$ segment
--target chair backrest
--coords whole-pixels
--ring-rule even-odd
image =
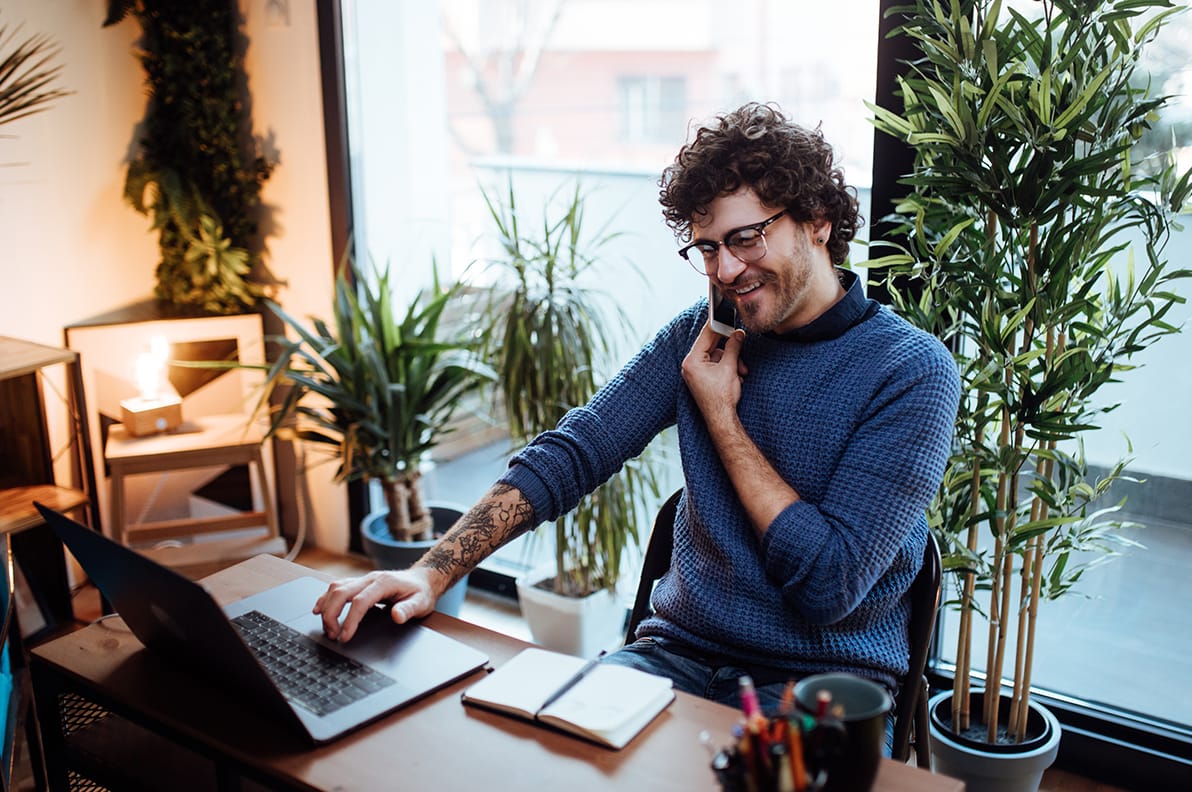
[[[926,663],[932,638],[941,589],[941,559],[936,538],[929,532],[922,565],[910,589],[911,611],[908,629],[909,649],[908,671],[900,681],[899,691],[895,699],[895,722],[892,757],[901,761],[909,760],[912,743],[919,767],[929,767]],[[683,490],[679,489],[666,500],[657,513],[647,546],[635,601],[628,620],[625,640],[627,644],[633,641],[638,625],[650,612],[650,600],[655,582],[669,569],[673,548],[673,528],[677,507]]]
[[[901,679],[895,702],[895,723],[892,757],[902,762],[909,759],[912,741],[916,755],[916,763],[921,767],[928,767],[930,762],[927,715],[927,698],[928,686],[925,674],[926,663],[934,630],[941,590],[941,559],[937,540],[929,530],[922,566],[910,589],[911,612],[908,630],[909,644],[909,661],[907,674]]]
[[[639,623],[650,613],[650,600],[654,584],[670,568],[673,546],[673,526],[678,503],[683,491],[681,487],[665,501],[657,513],[647,545],[637,592],[627,625],[625,643],[632,643]]]

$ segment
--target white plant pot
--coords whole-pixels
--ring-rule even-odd
[[[602,650],[614,648],[622,643],[626,610],[613,593],[603,590],[583,598],[566,597],[535,586],[538,582],[554,575],[553,567],[549,572],[531,573],[517,580],[517,589],[521,611],[528,624],[534,642],[547,649],[583,657],[592,657]]]
[[[966,792],[1037,792],[1045,770],[1054,762],[1058,752],[1061,735],[1060,723],[1050,711],[1032,701],[1029,708],[1045,721],[1050,729],[1039,741],[1023,750],[1015,750],[1004,747],[997,752],[956,739],[954,735],[941,729],[934,718],[930,718],[931,761],[932,771],[965,781]],[[929,713],[935,713],[937,706],[950,707],[951,691],[944,691],[933,696],[929,703]]]

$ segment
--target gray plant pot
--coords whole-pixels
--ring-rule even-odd
[[[966,792],[1038,792],[1044,771],[1055,761],[1061,737],[1061,727],[1054,715],[1044,707],[1031,701],[1027,738],[1022,744],[1002,744],[992,745],[958,736],[945,727],[945,719],[950,717],[952,691],[944,691],[933,696],[929,703],[932,771],[965,781]],[[971,707],[980,712],[983,691],[971,693]],[[1008,698],[1002,696],[1002,712],[1007,709]]]
[[[390,536],[386,523],[388,511],[384,510],[371,513],[365,517],[361,524],[361,540],[366,553],[377,569],[406,569],[419,559],[464,513],[464,508],[449,504],[436,503],[427,505],[432,514],[434,539],[412,542],[397,541]],[[458,616],[465,598],[468,579],[467,575],[438,599],[436,610],[447,615]]]

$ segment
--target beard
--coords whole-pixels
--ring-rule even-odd
[[[809,299],[812,261],[807,251],[796,250],[783,257],[777,269],[767,270],[761,279],[762,289],[765,293],[760,300],[734,301],[742,323],[748,331],[756,333],[769,333],[777,330],[803,307]],[[787,326],[784,330],[795,329]]]

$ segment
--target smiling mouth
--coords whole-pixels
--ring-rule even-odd
[[[739,297],[746,295],[760,288],[763,284],[760,282],[753,282],[753,283],[737,288],[727,288],[726,290]]]

